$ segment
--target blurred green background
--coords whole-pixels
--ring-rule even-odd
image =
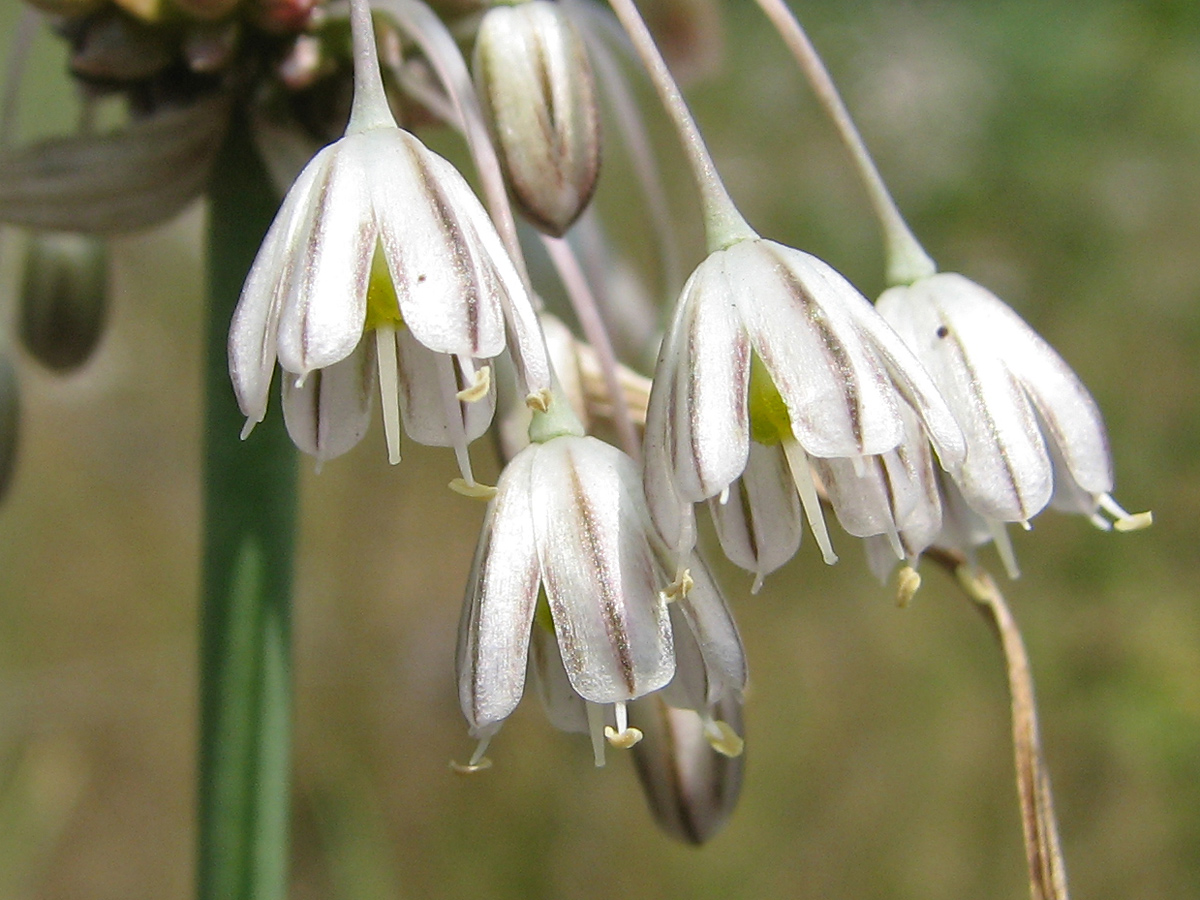
[[[294,898],[390,898],[1019,898],[1027,895],[1002,662],[986,626],[948,580],[930,566],[918,598],[903,611],[867,573],[850,538],[834,534],[843,562],[826,569],[810,543],[753,598],[746,574],[721,568],[750,656],[747,778],[740,808],[723,833],[701,850],[676,845],[652,826],[628,760],[614,753],[606,770],[593,770],[586,741],[554,732],[530,697],[492,745],[493,771],[465,780],[446,767],[472,750],[456,705],[452,660],[460,597],[483,509],[444,490],[455,471],[450,455],[411,447],[398,469],[386,466],[379,432],[317,476],[304,461],[298,582]],[[1005,587],[1030,647],[1073,894],[1098,900],[1200,897],[1200,514],[1200,5],[1191,0],[954,2],[797,3],[911,224],[944,269],[962,271],[1004,296],[1072,363],[1099,400],[1110,429],[1122,504],[1156,511],[1153,530],[1131,535],[1101,534],[1079,519],[1047,514],[1014,540],[1025,575]],[[64,379],[19,358],[24,403],[18,476],[0,512],[0,898],[172,899],[191,893],[198,569],[202,210],[159,232],[113,240],[112,315],[101,349],[85,369]],[[733,194],[761,233],[827,258],[871,296],[883,287],[875,226],[844,154],[781,46],[749,2],[727,3],[724,67],[689,93]],[[26,132],[63,126],[61,52],[45,37],[23,103]],[[5,319],[20,240],[7,239],[0,286]],[[0,34],[10,34],[18,4],[0,8]],[[487,476],[495,467],[482,443],[475,456]]]

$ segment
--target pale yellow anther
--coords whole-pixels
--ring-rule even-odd
[[[541,390],[528,394],[525,401],[527,407],[537,412],[546,413],[550,406],[552,395],[550,389],[541,389]]]
[[[470,483],[460,477],[450,481],[448,487],[453,491],[469,498],[487,501],[493,498],[498,491],[495,486],[478,483]]]
[[[459,774],[468,775],[486,770],[492,767],[492,761],[487,757],[480,757],[477,761],[466,764],[462,764],[455,761],[451,760],[449,764],[450,769]]]
[[[619,731],[612,726],[605,726],[604,735],[610,745],[618,749],[629,749],[642,740],[644,734],[640,729],[630,726]]]
[[[694,585],[694,580],[690,574],[690,570],[684,567],[679,573],[673,581],[661,592],[663,597],[666,602],[670,603],[687,596]]]
[[[491,386],[490,366],[484,366],[474,372],[471,386],[457,392],[456,396],[462,403],[473,403],[482,400],[489,394]]]
[[[744,741],[727,722],[720,720],[713,720],[706,723],[704,727],[704,735],[709,744],[717,753],[730,758],[739,757],[744,751]]]
[[[1112,527],[1119,532],[1130,532],[1140,530],[1149,527],[1153,524],[1153,515],[1152,511],[1146,511],[1134,514],[1130,514],[1124,517],[1116,519]]]
[[[909,604],[921,585],[921,578],[918,572],[910,566],[905,565],[899,569],[897,577],[897,592],[896,597],[897,607],[906,608]]]

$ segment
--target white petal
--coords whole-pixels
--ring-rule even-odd
[[[726,500],[712,499],[709,506],[722,548],[731,561],[761,578],[785,564],[795,553],[800,545],[802,526],[800,503],[783,455],[778,448],[751,442],[748,462],[742,477],[731,486]]]
[[[667,684],[673,674],[674,661],[668,615],[661,595],[644,523],[646,514],[636,494],[641,489],[632,461],[615,449],[593,438],[560,437],[538,447],[532,504],[541,569],[565,667],[574,689],[587,700],[602,704],[632,699]]]
[[[326,167],[315,183],[304,211],[307,220],[296,236],[295,250],[299,256],[287,288],[279,326],[278,348],[280,364],[288,371],[302,375],[345,359],[362,338],[366,314],[366,295],[372,260],[377,245],[377,232],[370,206],[370,182],[356,137],[343,138],[323,153]]]
[[[943,500],[943,518],[941,530],[933,543],[937,546],[960,551],[973,559],[973,548],[991,542],[993,536],[987,521],[969,506],[958,487],[949,476],[942,473],[936,474]]]
[[[673,461],[668,448],[674,445],[674,425],[676,366],[664,362],[671,350],[665,342],[661,349],[648,403],[643,450],[643,490],[654,529],[665,546],[678,553],[685,553],[691,549],[695,532],[691,504],[683,500],[675,486]]]
[[[733,295],[736,286],[730,282],[723,253],[715,253],[697,268],[682,292],[662,357],[663,365],[673,367],[673,398],[668,402],[671,419],[668,445],[675,483],[683,500],[697,502],[718,494],[738,476],[745,466],[749,447],[749,425],[747,401],[751,357],[749,339],[741,325]]]
[[[260,247],[245,282],[231,322],[228,347],[230,374],[241,412],[256,422],[263,421],[268,403],[269,389],[275,366],[279,318],[285,294],[301,258],[296,236],[305,228],[313,191],[318,178],[324,175],[331,148],[325,148],[304,168],[287,194]]]
[[[476,439],[488,429],[495,406],[495,387],[491,387],[486,396],[475,402],[447,401],[439,367],[439,356],[419,343],[406,328],[396,332],[400,371],[400,406],[406,434],[415,441],[430,446],[454,446],[454,434],[446,420],[451,410],[458,415],[468,441]],[[455,392],[468,386],[456,366],[459,381],[452,386]]]
[[[851,460],[813,458],[812,463],[822,481],[841,525],[850,534],[859,537],[881,534],[898,534],[900,520],[909,513],[920,498],[920,485],[913,480],[913,473],[900,463],[894,452],[860,461],[861,475],[857,473]]]
[[[1003,337],[1004,359],[1036,408],[1040,427],[1047,442],[1056,452],[1064,474],[1068,474],[1078,488],[1085,493],[1098,495],[1111,492],[1113,487],[1112,460],[1106,431],[1098,406],[1083,383],[1056,351],[1009,308],[993,297],[1007,312]]]
[[[296,377],[285,372],[282,381],[282,398],[284,417],[288,432],[297,447],[322,461],[334,458],[350,450],[361,440],[369,428],[375,373],[373,353],[364,342],[346,359],[310,374],[300,387],[296,385]]]
[[[931,374],[962,429],[967,443],[967,459],[954,477],[968,503],[983,516],[1002,521],[1026,521],[1042,509],[1051,498],[1051,464],[1033,409],[1020,382],[1014,377],[1005,359],[1005,339],[1011,328],[1007,321],[1012,312],[988,292],[957,275],[942,273],[905,288],[893,288],[880,297],[879,308]]]
[[[553,630],[542,627],[539,621],[534,621],[530,651],[530,670],[534,677],[535,688],[548,718],[552,726],[564,732],[586,734],[590,731],[586,703],[573,689],[564,668],[556,637]]]
[[[869,302],[842,276],[812,255],[765,240],[744,241],[726,250],[728,276],[737,289],[738,306],[755,348],[788,408],[795,438],[811,457],[849,457],[882,453],[895,448],[903,437],[896,392],[882,359],[864,336],[861,321],[876,315]]]
[[[473,563],[461,619],[456,660],[460,704],[473,734],[482,738],[493,732],[514,709],[523,694],[531,627],[539,589],[539,571],[531,509],[530,479],[535,453],[527,450],[511,460],[501,476],[496,497],[490,502]]]
[[[372,199],[388,266],[394,282],[402,318],[417,340],[435,352],[482,358],[496,357],[505,347],[499,275],[482,250],[477,233],[479,218],[487,215],[452,165],[426,149],[417,139],[402,130],[380,129],[359,136],[371,142],[368,164],[373,187]]]
[[[691,589],[672,604],[682,615],[685,630],[694,642],[702,658],[705,684],[704,707],[693,707],[701,710],[728,697],[741,698],[747,679],[747,667],[744,649],[731,613],[720,590],[703,560],[694,553],[687,565],[694,583]],[[674,619],[677,637],[679,632],[678,617]]]

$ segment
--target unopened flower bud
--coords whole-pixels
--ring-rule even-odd
[[[243,0],[171,0],[171,5],[185,17],[203,21],[213,21],[224,18],[231,14]]]
[[[30,244],[19,301],[19,332],[23,344],[32,355],[49,368],[61,371],[71,370],[83,364],[92,353],[103,330],[107,303],[107,254],[104,239],[73,233],[40,232],[33,235]]]
[[[507,185],[515,203],[536,227],[560,237],[582,212],[594,192],[600,163],[600,126],[594,78],[583,41],[558,4],[544,0],[533,0],[516,6],[497,6],[487,12],[481,21],[475,47],[474,72],[477,86],[496,144]]]
[[[633,702],[630,709],[630,722],[643,732],[644,738],[633,750],[638,775],[651,812],[659,826],[670,835],[687,843],[699,845],[709,840],[722,828],[738,802],[744,770],[744,752],[734,755],[718,750],[715,745],[724,746],[722,739],[738,738],[743,729],[740,703],[731,697],[717,704],[714,711],[720,718],[707,721],[696,711],[671,707],[657,694]]]
[[[308,24],[318,0],[252,0],[252,19],[257,26],[269,32],[280,34],[301,32]]]
[[[19,413],[19,389],[14,368],[8,355],[6,348],[0,348],[0,500],[3,499],[12,480],[17,446]]]
[[[181,49],[190,71],[202,74],[217,72],[226,67],[232,60],[237,47],[241,29],[238,22],[231,21],[220,23],[200,23],[190,28],[186,33],[181,44]]]
[[[144,21],[151,22],[157,21],[161,18],[164,6],[163,0],[114,0],[114,4]]]
[[[69,60],[72,73],[83,78],[102,81],[137,81],[157,74],[172,62],[172,51],[163,33],[142,21],[112,10],[91,17],[79,27],[74,39],[74,49]]]

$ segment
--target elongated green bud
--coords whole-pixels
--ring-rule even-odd
[[[49,368],[61,371],[74,369],[87,361],[103,333],[107,304],[107,251],[104,239],[80,234],[53,232],[37,232],[31,239],[19,301],[19,335],[28,352]]]
[[[474,76],[510,194],[522,212],[538,229],[560,237],[583,211],[595,190],[600,164],[600,125],[594,78],[583,41],[558,4],[547,0],[534,0],[519,5],[493,7],[482,18],[475,45]]]

